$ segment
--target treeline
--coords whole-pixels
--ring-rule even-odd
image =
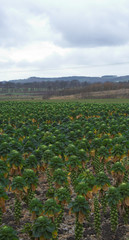
[[[10,82],[0,82],[0,88],[6,89],[10,88],[8,89],[28,89],[33,91],[37,89],[44,89],[51,90],[62,89],[77,88],[84,87],[88,85],[89,84],[85,81],[86,82],[81,82],[77,80],[73,80],[69,81],[47,81],[37,82],[21,83],[17,83],[9,81]]]
[[[115,82],[93,83],[91,84],[85,81],[86,82],[81,82],[77,80],[72,80],[70,81],[45,81],[39,82],[23,83],[5,82],[0,82],[0,93],[5,94],[11,95],[15,93],[16,94],[31,94],[35,96],[38,95],[42,96],[44,98],[48,98],[52,96],[62,96],[76,94],[82,94],[83,96],[87,93],[101,91],[106,91],[124,89],[129,89],[129,82]]]

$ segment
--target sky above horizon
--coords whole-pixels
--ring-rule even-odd
[[[129,75],[129,0],[41,0],[0,0],[0,81],[7,80],[27,78],[32,76],[43,77],[54,77],[78,75],[83,76],[122,75]]]

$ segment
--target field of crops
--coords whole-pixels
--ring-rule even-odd
[[[98,239],[109,240],[129,240],[129,104],[125,103],[121,104],[99,104],[80,102],[9,102],[0,102],[0,240],[30,240],[55,240],[85,240],[83,239],[92,240]]]

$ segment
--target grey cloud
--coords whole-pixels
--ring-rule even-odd
[[[55,42],[59,40],[60,38],[60,34],[55,28],[54,32],[49,23],[49,15],[45,9],[43,5],[38,4],[38,2],[27,0],[28,1],[23,0],[23,1],[14,0],[10,1],[5,0],[5,1],[1,0],[3,3],[0,9],[0,46],[7,48],[12,47],[21,47],[21,46],[29,44],[35,41],[51,41],[51,42],[55,41]],[[33,24],[33,21],[37,21],[37,25],[39,20],[40,21],[44,21],[45,20],[46,21],[46,25],[44,27]]]
[[[111,6],[107,8],[101,8],[95,9],[94,7],[87,9],[84,4],[84,8],[78,9],[71,11],[70,10],[63,12],[63,10],[60,11],[57,17],[55,11],[50,15],[51,23],[57,30],[61,32],[64,40],[63,44],[70,47],[87,47],[106,46],[110,46],[121,45],[125,44],[129,42],[129,7],[121,9],[116,7],[116,9],[112,8]],[[110,0],[109,3],[110,5]]]
[[[46,71],[50,69],[56,69],[57,73],[61,69],[66,69],[75,66],[81,67],[81,65],[92,66],[96,64],[108,64],[118,62],[125,62],[128,60],[129,52],[129,1],[127,0],[81,0],[77,1],[73,0],[21,0],[1,0],[0,15],[0,48],[13,48],[13,51],[8,50],[8,55],[12,52],[18,49],[23,49],[24,61],[19,61],[17,56],[16,60],[9,60],[4,63],[0,57],[0,70],[5,69],[20,69],[24,71],[37,69],[37,71]],[[69,48],[66,54],[62,55],[58,54],[56,51],[52,54],[43,60],[36,61],[34,60],[30,62],[26,60],[26,54],[25,49],[31,44],[39,42],[39,46],[40,48],[40,43],[45,41],[53,43],[57,46],[61,46],[63,48]],[[38,24],[38,22],[46,20],[46,24],[45,26]]]
[[[119,45],[123,45],[129,42],[129,4],[127,0],[118,1],[114,0],[113,1],[109,0],[85,0],[75,1],[61,0],[63,1],[55,0],[56,1],[50,0],[45,1],[39,0],[36,1],[32,0],[21,0],[23,1],[15,0],[1,0],[0,17],[0,45],[7,47],[18,46],[34,41],[49,41],[53,42],[57,45],[64,47],[82,47],[115,46]],[[48,19],[48,25],[46,30],[37,25],[37,29],[29,24],[29,20],[34,18],[39,16],[42,20],[46,18]]]
[[[25,44],[25,43],[28,38],[29,27],[24,19],[24,17],[20,11],[19,12],[14,9],[8,8],[1,8],[0,11],[0,45],[4,47],[13,47]]]

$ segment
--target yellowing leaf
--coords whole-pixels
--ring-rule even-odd
[[[33,118],[32,121],[34,123],[37,121]]]
[[[71,208],[69,211],[69,217],[71,214]]]
[[[12,168],[12,169],[16,170],[17,168],[13,163]]]
[[[129,205],[129,197],[126,197],[125,199],[125,203],[128,207]]]
[[[78,118],[82,117],[82,114],[78,114],[80,115],[76,116],[76,119],[80,119]]]
[[[92,191],[88,191],[86,195],[89,199],[92,199],[93,198]]]
[[[107,185],[109,184],[105,184],[102,189],[105,191],[107,191],[109,186]]]
[[[78,220],[80,224],[81,222],[81,225],[84,221],[85,215],[81,212],[79,212]]]
[[[23,188],[26,193],[27,193],[28,187],[27,186]]]
[[[41,235],[40,240],[47,240],[42,236]]]
[[[52,234],[53,238],[56,238],[57,236],[57,231],[55,230]]]
[[[96,194],[101,188],[95,185],[92,190],[92,192]]]
[[[75,119],[71,116],[69,116],[70,120],[74,120]]]
[[[4,173],[4,177],[7,178],[8,174],[9,173]]]
[[[34,184],[31,185],[32,191],[35,191],[36,188]]]
[[[97,130],[95,128],[94,132],[96,135]]]
[[[90,152],[92,154],[90,155],[94,157],[95,155],[95,150],[93,150]]]
[[[51,213],[48,213],[47,216],[49,217],[53,217],[55,215]]]
[[[68,161],[68,157],[66,156],[65,155],[65,160]]]

